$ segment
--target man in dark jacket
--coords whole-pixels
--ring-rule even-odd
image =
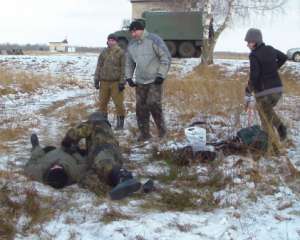
[[[274,108],[282,96],[283,86],[277,70],[287,61],[287,56],[280,51],[264,44],[261,31],[258,29],[250,28],[245,36],[245,40],[248,44],[247,45],[251,51],[249,56],[250,62],[250,78],[246,90],[246,94],[254,93],[263,129],[267,132],[270,138],[274,137],[273,127],[276,128],[281,140],[285,140],[287,136],[287,130],[283,123],[274,110]]]

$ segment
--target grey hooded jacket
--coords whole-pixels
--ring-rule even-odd
[[[129,44],[126,55],[125,74],[125,79],[133,78],[134,71],[135,73],[136,84],[146,84],[153,83],[156,77],[161,77],[164,79],[166,78],[171,64],[171,56],[169,51],[163,40],[157,35],[152,33],[149,33],[145,30],[143,35],[141,39],[137,40],[133,39]]]

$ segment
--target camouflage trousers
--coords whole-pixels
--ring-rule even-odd
[[[261,97],[256,97],[257,108],[260,118],[263,130],[268,133],[270,145],[273,145],[273,148],[279,148],[278,138],[275,133],[274,130],[274,126],[277,130],[280,125],[282,125],[282,121],[281,120],[274,110],[275,105],[276,106],[282,95],[281,93],[274,93],[269,95]]]
[[[153,83],[149,84],[144,84],[146,85],[138,84],[136,87],[136,114],[138,127],[142,135],[149,135],[150,112],[158,129],[159,135],[163,135],[166,131],[165,123],[163,115],[162,106],[162,84],[156,84]]]
[[[100,181],[105,183],[106,184],[111,185],[110,176],[112,169],[117,167],[121,167],[123,162],[122,156],[120,152],[119,147],[111,145],[112,144],[104,144],[99,146],[94,149],[94,150],[88,157],[88,164],[90,171],[94,172],[98,177]]]
[[[119,91],[118,87],[119,83],[118,81],[101,81],[100,84],[100,91],[99,95],[100,99],[100,111],[107,114],[108,109],[108,104],[110,100],[111,97],[116,108],[117,117],[118,116],[125,116],[124,97],[124,93]]]

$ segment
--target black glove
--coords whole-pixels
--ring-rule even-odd
[[[162,84],[164,80],[163,78],[158,76],[157,78],[156,76],[154,83],[158,85]]]
[[[136,87],[136,82],[135,84],[131,78],[128,79],[126,79],[127,82],[130,87]]]
[[[247,96],[251,96],[252,94],[250,89],[249,86],[246,86],[245,91],[245,95]]]
[[[77,145],[74,141],[74,140],[67,136],[65,136],[61,143],[61,147],[62,146],[64,151],[70,154],[73,154],[75,151],[76,153]]]
[[[94,81],[96,82],[94,82],[94,87],[97,89],[99,89],[99,82]]]
[[[123,83],[119,83],[118,87],[119,91],[120,92],[124,91],[125,87],[125,84]]]

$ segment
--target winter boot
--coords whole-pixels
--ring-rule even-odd
[[[131,179],[124,181],[119,184],[114,188],[111,190],[109,194],[112,200],[120,200],[128,196],[129,196],[140,189],[141,187],[141,183],[134,179]]]
[[[39,141],[38,136],[34,133],[33,133],[30,138],[31,143],[32,145],[32,149],[33,149],[38,146],[39,146]]]
[[[279,136],[281,141],[284,141],[287,137],[287,129],[282,123],[277,129]]]
[[[137,141],[140,142],[141,142],[149,140],[151,137],[152,136],[148,133],[142,133],[138,136]]]
[[[149,193],[153,191],[154,189],[154,184],[153,180],[149,179],[146,183],[143,184],[142,189],[144,193]]]
[[[115,129],[116,130],[123,130],[124,128],[124,123],[125,117],[123,116],[117,116],[117,125]]]
[[[159,130],[159,135],[158,133],[159,138],[161,138],[165,137],[167,132],[165,128],[163,128]]]

